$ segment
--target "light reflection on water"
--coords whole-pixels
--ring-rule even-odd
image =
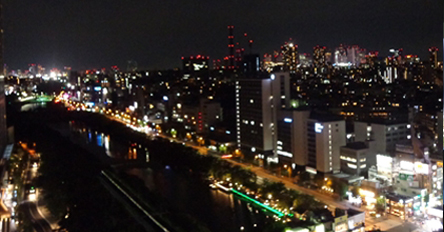
[[[248,203],[241,200],[232,194],[229,194],[219,190],[210,189],[207,183],[196,177],[175,173],[173,170],[166,168],[162,170],[153,170],[149,168],[136,168],[128,169],[126,172],[139,178],[150,191],[158,193],[171,205],[179,212],[187,213],[197,218],[205,224],[210,230],[215,232],[238,231],[241,226],[245,227],[245,231],[261,231],[264,222],[268,220],[263,212],[253,207]],[[110,136],[73,123],[70,127],[72,131],[83,137],[89,144],[102,147],[108,156],[114,159],[121,160],[143,159],[146,163],[150,161],[149,152],[146,148],[138,144],[124,145],[119,141],[115,140]],[[257,223],[257,227],[252,226]]]

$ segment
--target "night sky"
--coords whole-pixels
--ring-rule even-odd
[[[140,69],[149,68],[169,68],[180,67],[180,57],[201,54],[209,55],[210,59],[221,58],[227,54],[227,25],[235,25],[235,40],[242,39],[241,35],[245,32],[254,40],[253,52],[263,54],[277,49],[290,37],[298,44],[300,52],[312,53],[312,47],[318,44],[326,46],[332,50],[341,43],[358,45],[369,50],[378,50],[383,55],[387,55],[390,48],[404,48],[405,54],[416,54],[423,58],[427,58],[427,48],[434,45],[442,49],[441,42],[444,1],[440,0],[282,0],[275,1],[249,0],[222,0],[218,1],[206,0],[125,0],[4,0],[4,61],[12,69],[25,69],[29,63],[38,63],[48,68],[70,66],[76,70],[107,67],[117,65],[125,71],[127,60],[137,60]]]

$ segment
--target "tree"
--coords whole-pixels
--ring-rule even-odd
[[[343,182],[344,181],[337,180],[333,180],[333,186],[332,186],[335,193],[338,194],[338,195],[341,201],[344,197],[345,197],[348,190],[348,185]]]
[[[323,186],[325,182],[324,177],[322,174],[318,173],[319,174],[316,174],[314,178],[314,182],[318,187],[322,187]]]
[[[310,181],[311,178],[309,173],[307,172],[303,172],[298,175],[299,181],[297,182],[301,183],[305,182]]]
[[[359,193],[360,188],[357,186],[353,186],[353,189],[352,187],[351,192],[354,198],[355,196],[355,198],[358,197],[360,195],[360,191]]]
[[[376,203],[375,207],[377,212],[380,213],[381,213],[385,212],[386,204],[386,200],[384,196],[380,196],[382,197],[378,197]]]

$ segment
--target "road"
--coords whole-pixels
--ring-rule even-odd
[[[25,214],[25,217],[29,218],[32,223],[33,228],[38,232],[51,232],[52,230],[50,225],[40,213],[37,208],[37,206],[36,202],[32,201],[26,201],[22,203],[21,203],[19,207],[19,210]]]
[[[283,182],[287,188],[291,188],[300,192],[314,196],[317,200],[326,204],[332,209],[338,208],[345,209],[352,209],[360,211],[366,211],[366,208],[358,208],[346,201],[337,201],[335,198],[328,194],[316,191],[316,190],[304,188],[293,183],[292,179],[284,177],[279,177],[266,172],[263,168],[237,162],[236,161],[227,159],[229,162],[249,169],[259,177],[278,182]],[[370,228],[376,226],[384,231],[396,232],[400,229],[400,231],[406,231],[400,227],[405,225],[400,218],[389,215],[377,219],[366,215],[366,228]],[[157,136],[163,138],[168,139],[173,141],[195,149],[202,155],[207,155],[220,156],[219,154],[203,146],[197,146],[193,143],[181,141],[159,133]],[[108,118],[127,125],[128,123],[105,112],[105,114]],[[417,227],[412,224],[405,228],[413,231]],[[154,134],[147,134],[152,136]]]
[[[24,186],[23,197],[24,201],[20,204],[18,210],[24,213],[25,217],[30,220],[34,229],[39,232],[51,232],[52,230],[51,226],[38,209],[37,201],[38,199],[38,189],[34,188],[31,183],[33,179],[37,176],[37,166],[32,166],[28,159],[27,167],[25,173],[25,178],[23,181]]]

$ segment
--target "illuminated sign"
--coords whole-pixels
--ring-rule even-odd
[[[284,122],[288,123],[292,123],[293,120],[290,118],[286,118],[285,117]]]
[[[335,229],[335,231],[341,232],[345,232],[348,231],[348,215],[343,215],[345,216],[338,217],[334,219]]]
[[[400,167],[404,170],[406,170],[413,171],[414,166],[412,162],[406,161],[400,161]]]
[[[393,159],[392,157],[380,154],[379,154],[375,157],[377,157],[377,164],[378,168],[383,167],[390,168],[391,171]]]
[[[317,170],[311,167],[306,166],[306,172],[312,173],[313,174],[317,174]]]
[[[100,86],[95,86],[94,89],[96,91],[101,91],[102,89],[102,87]]]
[[[429,173],[429,166],[430,165],[419,162],[415,162],[414,166],[415,168],[415,172],[418,174],[423,174],[428,175]]]
[[[403,173],[399,173],[398,179],[399,178],[401,180],[408,181],[412,182],[414,180],[414,176],[409,174]]]
[[[293,155],[291,153],[283,151],[278,150],[277,153],[279,155],[286,156],[287,157],[291,157],[292,159]]]
[[[324,126],[323,125],[319,123],[315,123],[315,132],[318,133],[322,133],[322,131],[324,128]]]
[[[315,230],[317,232],[325,232],[325,228],[324,224],[318,224],[320,225],[316,225]]]
[[[267,157],[267,161],[269,162],[278,163],[279,162],[279,158],[277,157]]]

